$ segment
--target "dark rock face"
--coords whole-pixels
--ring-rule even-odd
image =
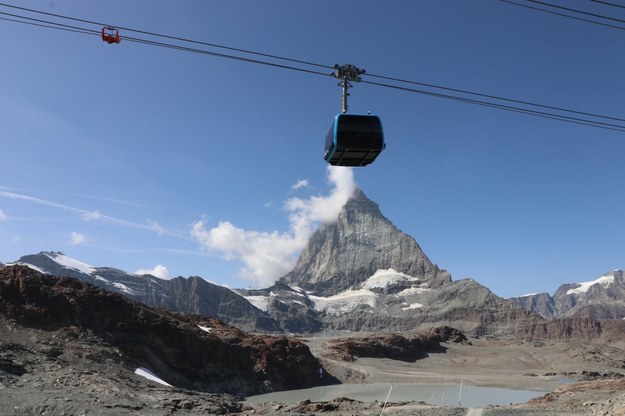
[[[367,198],[359,188],[345,205],[336,222],[322,225],[312,236],[307,246],[302,252],[293,270],[280,280],[286,283],[296,285],[317,295],[326,296],[341,292],[363,282],[378,270],[394,269],[395,271],[419,278],[433,288],[451,283],[451,276],[430,262],[414,239],[396,228],[391,222],[382,215],[377,204]]]
[[[429,330],[429,335],[436,337],[442,342],[446,342],[467,344],[471,345],[467,337],[460,331],[454,328],[446,326],[440,327],[434,327]]]
[[[554,300],[548,293],[542,293],[538,294],[534,294],[520,297],[511,298],[510,300],[527,310],[535,312],[547,319],[554,319],[557,313]]]
[[[75,328],[92,333],[121,352],[123,359],[130,368],[145,367],[165,376],[167,382],[175,386],[210,392],[226,392],[252,394],[287,389],[311,387],[320,383],[331,381],[331,375],[321,380],[318,374],[320,365],[304,343],[286,337],[252,336],[215,319],[186,315],[154,309],[73,278],[45,276],[25,266],[11,266],[0,269],[0,313],[4,319],[9,319],[20,325],[50,330],[62,328]],[[8,370],[19,372],[20,368],[15,367]]]
[[[441,342],[468,342],[467,338],[458,330],[448,327],[438,327],[421,334],[415,334],[409,338],[396,334],[388,333],[349,338],[343,338],[334,340],[330,343],[331,355],[346,361],[352,361],[358,357],[388,358],[398,360],[411,362],[426,357],[429,352],[444,352],[445,348],[441,346]]]
[[[293,333],[313,333],[323,330],[324,325],[314,308],[314,304],[304,291],[295,289],[284,283],[278,282],[270,287],[265,289],[251,290],[239,290],[240,293],[246,296],[259,296],[267,298],[267,312],[277,321],[280,328],[285,331]]]
[[[509,332],[520,338],[558,340],[581,340],[603,342],[621,341],[625,332],[625,322],[622,320],[604,320],[600,321],[587,318],[580,319],[572,318],[567,319],[543,320],[535,320],[527,321],[519,320],[511,323]]]
[[[17,263],[31,265],[54,276],[70,276],[114,292],[118,292],[133,300],[152,306],[181,312],[214,317],[247,331],[264,332],[281,332],[279,325],[271,316],[255,307],[237,293],[227,288],[210,283],[197,276],[186,278],[179,277],[169,280],[162,280],[150,275],[134,275],[111,267],[99,267],[91,268],[86,265],[73,265],[65,260],[64,253],[42,252],[35,255],[23,256]],[[69,266],[63,266],[64,261]]]
[[[152,306],[161,307],[186,313],[197,314],[210,317],[215,317],[239,328],[244,330],[274,332],[281,332],[281,328],[274,318],[253,306],[241,296],[229,289],[210,283],[198,276],[187,278],[180,277],[167,281],[162,281],[163,291],[160,295],[157,293],[151,294],[149,299],[137,297],[136,300]]]

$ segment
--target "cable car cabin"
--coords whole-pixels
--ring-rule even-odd
[[[357,115],[340,113],[336,116],[326,138],[324,159],[332,165],[341,166],[365,166],[373,162],[385,147],[381,122],[378,116],[368,115]]]
[[[120,36],[119,35],[119,29],[114,28],[114,27],[109,26],[107,27],[103,27],[102,30],[102,39],[103,41],[109,43],[107,44],[112,44],[114,43],[119,44],[121,40]]]

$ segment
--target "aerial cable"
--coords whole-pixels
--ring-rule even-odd
[[[228,50],[275,59],[312,66],[329,69],[333,69],[333,67],[312,62],[284,57],[277,55],[264,53],[238,48],[206,42],[185,38],[130,28],[119,26],[114,26],[118,29],[130,32],[173,40],[179,41]],[[54,17],[64,19],[101,26],[109,26],[108,24],[100,22],[77,18],[62,15],[8,4],[0,2],[0,6],[2,6]]]
[[[419,82],[384,76],[371,74],[367,73],[366,76],[393,81],[422,86],[470,95],[514,103],[526,105],[569,113],[606,119],[625,122],[625,119],[616,117],[606,116],[554,106],[535,103],[521,100],[505,98],[504,97],[480,93],[454,88],[441,86],[427,83]]]
[[[439,93],[411,88],[369,81],[363,80],[362,83],[400,90],[408,92],[420,94],[478,105],[530,115],[562,121],[572,123],[618,131],[625,132],[625,125],[621,125],[562,115],[541,111],[489,102],[485,101]]]
[[[549,10],[544,9],[526,4],[521,4],[514,1],[508,0],[499,0],[502,2],[521,7],[559,16],[568,18],[574,20],[581,21],[620,30],[625,30],[625,27],[597,21],[574,16],[567,14]]]
[[[75,26],[54,22],[14,14],[5,12],[0,12],[0,15],[10,16],[19,19],[23,19],[22,21],[18,20],[8,19],[2,19],[20,23],[27,24],[35,26],[58,29],[64,29],[69,31],[87,34],[95,34],[99,36],[100,32],[95,30],[83,28]],[[30,22],[38,22],[36,24]]]
[[[440,89],[504,101],[510,102],[577,114],[625,122],[625,119],[606,116],[552,106],[533,103],[525,101],[512,99],[441,86],[437,85],[372,74],[365,74],[371,77],[406,83]],[[120,26],[116,26],[116,28],[127,31],[137,33],[206,46],[224,49],[271,58],[329,69],[336,69],[336,66],[333,67],[312,62],[288,58],[281,56],[253,51],[245,49],[237,48],[175,36],[165,35],[153,32],[128,28]],[[15,6],[0,2],[0,6],[3,6],[54,17],[76,21],[84,23],[99,25],[106,25],[100,22],[72,17],[37,10],[19,6]],[[136,42],[149,43],[144,40],[134,38]],[[222,55],[216,54],[216,56],[231,58],[229,55]],[[265,64],[265,62],[251,60],[250,62],[260,63]],[[287,68],[291,67],[277,65],[278,67]],[[197,50],[201,53],[205,53],[205,51]],[[168,47],[166,43],[161,45]],[[309,72],[306,69],[302,72]],[[346,112],[345,108],[342,112]]]
[[[335,73],[330,73],[256,59],[163,42],[133,37],[124,36],[125,40],[132,42],[189,52],[241,61],[324,76],[336,76],[336,65],[333,67],[325,65],[246,50],[160,34],[120,27],[119,29],[186,42],[236,51],[324,68],[334,69]],[[619,131],[625,131],[625,126],[577,117],[567,116],[560,114],[481,100],[439,93],[385,83],[362,80],[363,83],[409,92],[421,94],[473,104],[573,123]],[[485,98],[562,112],[603,119],[625,122],[625,119],[601,115],[558,107],[505,98],[493,95],[477,93],[464,90],[373,74],[365,74],[369,76],[396,82],[400,82]],[[24,20],[18,20],[2,18],[4,20],[55,29],[64,30],[85,34],[100,36],[100,31],[88,29],[76,26],[8,13],[0,11],[0,14]],[[54,14],[0,3],[3,6],[86,23],[100,25],[101,23]]]
[[[0,21],[1,20],[29,25],[53,29],[84,34],[97,35],[97,33],[95,33],[91,30],[83,29],[73,29],[60,27],[48,24],[38,23],[15,19],[8,18],[4,17],[0,17]],[[1,15],[5,13],[0,12]]]
[[[524,0],[528,2],[558,9],[593,17],[599,18],[615,22],[621,23],[625,23],[625,20],[612,17],[584,11],[563,6],[553,4],[537,0]]]
[[[179,45],[172,44],[150,40],[132,37],[124,36],[124,40],[139,43],[166,48],[188,52],[241,61],[251,63],[274,67],[296,71],[317,75],[321,75],[327,77],[331,75],[328,73],[302,68],[276,63],[264,61],[238,56],[215,52]]]
[[[623,5],[618,4],[606,1],[596,0],[590,0],[593,2],[602,4],[625,9],[625,6]]]
[[[327,73],[275,63],[238,56],[220,53],[189,47],[133,37],[125,36],[123,40],[144,44],[206,55],[265,65],[275,67],[308,73],[326,76],[331,76]],[[36,22],[34,23],[12,19],[2,19],[9,20],[14,22],[55,29],[61,29],[74,32],[100,36],[100,31],[93,30],[65,24],[38,19],[30,17],[22,16],[4,12],[0,12],[0,15],[6,15]]]

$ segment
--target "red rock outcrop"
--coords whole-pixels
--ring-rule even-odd
[[[377,334],[358,337],[337,339],[330,342],[331,355],[346,361],[352,361],[357,357],[387,358],[404,361],[414,361],[427,356],[431,352],[443,352],[445,349],[440,342],[468,342],[467,338],[458,330],[448,327],[435,327],[424,333],[416,334],[409,338],[397,334],[387,333]]]

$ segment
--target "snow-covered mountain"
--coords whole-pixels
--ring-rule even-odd
[[[112,268],[91,266],[60,253],[47,252],[22,257],[18,262],[45,273],[56,275],[68,275],[117,292],[149,305],[215,317],[246,330],[257,331],[284,331],[302,333],[316,332],[325,329],[350,330],[414,330],[433,325],[448,325],[473,334],[500,331],[514,319],[533,319],[533,315],[515,304],[500,298],[472,279],[452,281],[451,276],[430,261],[413,238],[397,229],[380,211],[378,205],[368,199],[361,190],[357,190],[339,214],[337,221],[321,225],[302,252],[294,269],[269,288],[254,290],[232,290],[212,284],[199,277],[162,280],[150,275],[136,275]]]
[[[613,270],[592,281],[561,285],[552,296],[547,293],[533,294],[511,299],[513,301],[528,310],[535,311],[547,319],[560,318],[589,318],[598,320],[615,319],[625,319],[625,273],[621,270]]]
[[[272,287],[260,290],[238,291],[245,297],[260,306],[277,320],[285,330],[301,332],[313,331],[321,328],[357,330],[382,330],[386,329],[413,330],[421,326],[450,325],[468,333],[486,331],[485,326],[494,327],[506,323],[514,316],[524,314],[519,307],[496,296],[486,288],[469,279],[453,282],[450,275],[430,261],[413,238],[396,228],[381,212],[377,204],[370,200],[359,188],[345,205],[335,222],[323,224],[311,237],[308,244],[303,250],[293,270]]]
[[[224,287],[207,282],[205,279],[195,276],[187,278],[179,277],[169,280],[163,280],[149,274],[143,275],[134,274],[110,267],[95,267],[70,257],[60,252],[42,252],[34,255],[23,256],[15,263],[27,266],[42,273],[60,276],[70,276],[106,289],[124,294],[129,298],[151,306],[214,317],[249,331],[280,331],[276,321],[266,313],[255,307],[234,291]]]
[[[357,286],[377,273],[392,270],[409,277],[419,280],[420,284],[430,287],[436,287],[451,283],[451,276],[445,271],[440,269],[430,261],[413,238],[396,228],[388,219],[383,216],[377,204],[370,199],[358,188],[347,202],[335,222],[322,224],[311,237],[308,244],[303,250],[293,270],[280,280],[285,283],[298,286],[322,296],[332,295]]]

